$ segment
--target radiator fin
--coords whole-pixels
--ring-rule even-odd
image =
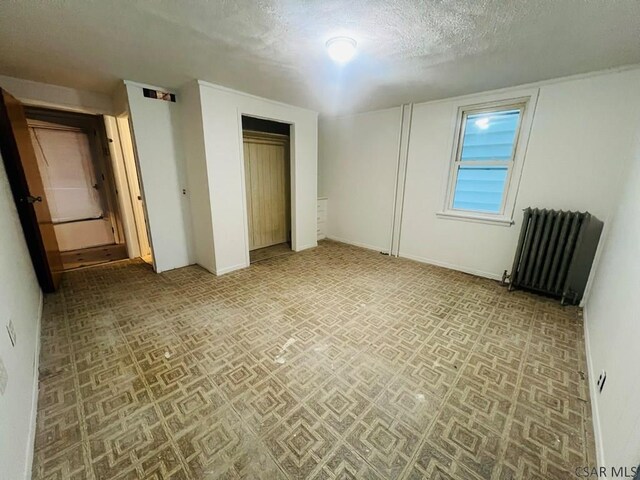
[[[561,298],[563,302],[577,303],[581,300],[602,228],[602,222],[587,213],[531,208],[524,209],[523,221],[511,275],[511,288],[525,288]]]

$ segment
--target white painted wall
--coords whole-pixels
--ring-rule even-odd
[[[389,251],[389,244],[397,165],[401,115],[399,107],[359,115],[321,119],[319,130],[319,156],[321,160],[319,168],[321,195],[328,197],[327,233],[330,238],[382,251]]]
[[[291,158],[292,192],[292,237],[293,249],[297,251],[316,246],[317,190],[317,113],[312,111],[275,102],[199,81],[207,174],[208,178],[213,235],[211,239],[198,238],[198,242],[206,241],[206,245],[198,248],[213,248],[215,252],[215,268],[218,275],[249,265],[246,208],[244,184],[241,114],[245,114],[292,124],[291,135],[292,153]]]
[[[112,100],[110,96],[103,94],[70,88],[22,79],[0,75],[0,86],[22,102],[27,104],[94,114],[112,114],[113,108]]]
[[[31,478],[31,470],[33,454],[37,395],[37,373],[42,295],[36,278],[12,196],[2,160],[0,158],[0,246],[0,341],[0,357],[8,378],[4,392],[0,392],[0,462],[1,468],[0,477],[10,479]],[[16,332],[17,343],[12,346],[5,327],[11,319]]]
[[[586,328],[591,388],[599,463],[608,467],[633,466],[640,464],[640,360],[638,355],[640,340],[640,112],[636,111],[636,119],[634,124],[636,135],[636,150],[635,159],[630,170],[626,172],[622,196],[610,231],[604,245],[602,256],[595,273],[593,285],[585,309]],[[595,393],[595,381],[602,370],[607,371],[607,379],[602,393]]]
[[[131,122],[135,140],[135,147],[139,164],[151,243],[155,269],[160,272],[193,264],[192,246],[191,220],[181,135],[179,106],[175,103],[155,99],[145,98],[142,90],[145,86],[131,82],[125,82]],[[149,87],[161,90],[165,90],[157,87]],[[183,188],[187,193],[183,195]]]
[[[602,74],[541,84],[514,216],[515,224],[510,227],[439,218],[435,214],[443,208],[452,149],[458,98],[415,105],[411,133],[399,255],[493,278],[499,278],[505,269],[510,270],[520,228],[521,210],[528,206],[588,210],[607,223],[614,209],[616,196],[625,165],[632,155],[634,119],[640,107],[637,86],[640,82],[640,69]],[[388,248],[388,233],[392,203],[376,200],[388,197],[393,190],[395,175],[391,173],[396,162],[397,136],[386,133],[397,128],[398,116],[382,111],[343,118],[329,118],[321,122],[321,181],[329,201],[328,236],[378,249]],[[489,94],[464,97],[469,104],[485,101]],[[518,96],[518,88],[502,91],[507,96]],[[361,202],[355,197],[365,191],[366,201]]]
[[[202,110],[200,94],[200,86],[196,80],[181,88],[178,94],[178,100],[181,112],[182,134],[184,139],[186,171],[187,175],[192,223],[195,262],[212,273],[216,273],[216,265],[214,252],[211,198],[209,191],[209,178],[206,159]]]
[[[455,117],[455,101],[416,105],[414,112],[401,240],[401,255],[499,279],[504,269],[510,270],[520,229],[521,211],[528,206],[589,211],[606,222],[613,210],[617,189],[625,163],[630,156],[631,138],[629,123],[640,104],[628,108],[631,94],[640,79],[639,71],[601,76],[541,86],[514,214],[515,225],[509,227],[438,218],[433,214],[441,209],[447,186],[447,177],[451,155]],[[474,96],[469,103],[485,101],[482,96]],[[469,239],[473,239],[474,248],[469,248]]]

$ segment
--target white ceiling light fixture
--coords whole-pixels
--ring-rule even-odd
[[[337,63],[344,64],[350,61],[355,56],[357,43],[353,38],[342,36],[329,39],[326,43],[326,45],[330,58]]]

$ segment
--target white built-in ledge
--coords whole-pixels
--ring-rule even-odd
[[[443,211],[441,212],[436,212],[436,216],[439,218],[453,220],[465,221],[479,223],[498,225],[508,227],[514,224],[513,218],[501,217],[486,215],[479,215],[461,212]]]

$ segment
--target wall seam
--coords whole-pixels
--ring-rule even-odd
[[[400,173],[400,168],[402,152],[402,146],[404,122],[404,117],[405,105],[403,104],[400,108],[400,125],[398,137],[398,151],[396,161],[396,172],[394,182],[393,207],[391,219],[391,226],[389,248],[389,255],[392,255],[393,251],[394,243],[397,208],[398,185]]]
[[[403,218],[405,197],[406,197],[406,183],[408,167],[409,150],[411,135],[413,112],[413,104],[409,104],[409,114],[407,122],[408,124],[404,163],[404,170],[402,192],[400,207],[400,217],[398,227],[397,252],[395,256],[400,257],[400,250]]]

